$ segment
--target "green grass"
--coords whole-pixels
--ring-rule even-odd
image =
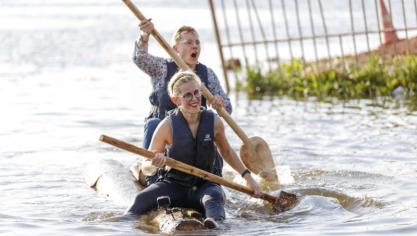
[[[314,64],[303,62],[297,59],[285,64],[281,64],[279,69],[262,72],[258,67],[250,67],[247,72],[243,82],[240,82],[238,88],[245,91],[252,97],[258,98],[266,95],[271,96],[287,96],[295,98],[305,98],[313,96],[322,99],[333,97],[345,99],[374,98],[380,96],[393,96],[393,91],[401,86],[405,97],[410,98],[417,98],[417,56],[408,55],[406,56],[399,56],[389,60],[383,60],[376,56],[371,57],[367,62],[359,65],[352,59],[345,59],[344,66],[342,65],[317,69]]]

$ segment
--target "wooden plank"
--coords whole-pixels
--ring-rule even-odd
[[[85,180],[89,187],[94,188],[100,195],[105,196],[119,205],[127,207],[132,204],[136,196],[144,187],[138,184],[135,178],[126,167],[119,162],[114,160],[107,159],[90,165],[86,168]],[[175,211],[171,214],[167,214],[163,208],[149,213],[142,218],[146,224],[139,222],[136,227],[148,232],[172,234],[178,231],[185,231],[186,232],[205,229],[202,221],[202,217],[200,213],[194,210],[188,209],[180,209],[180,211]]]

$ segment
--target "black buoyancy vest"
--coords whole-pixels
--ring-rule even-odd
[[[213,112],[205,110],[202,111],[196,137],[194,138],[186,120],[181,112],[178,109],[173,111],[170,115],[172,126],[173,138],[173,142],[168,151],[168,156],[174,159],[212,173],[219,174],[213,169],[216,161],[216,148],[214,142],[214,129],[215,115]],[[198,185],[203,182],[201,179],[174,169],[170,169],[164,176],[170,180],[186,186]]]
[[[169,111],[176,108],[176,106],[171,100],[168,93],[167,87],[170,80],[175,73],[178,72],[178,66],[172,61],[167,62],[167,75],[164,80],[164,85],[158,89],[152,92],[149,98],[151,105],[152,103],[152,108],[150,114],[147,118],[153,118],[155,117],[161,119],[165,118],[165,117]],[[196,67],[196,73],[200,78],[206,87],[208,86],[208,76],[207,67],[199,62]],[[203,96],[202,101],[202,106],[206,107],[206,100]]]

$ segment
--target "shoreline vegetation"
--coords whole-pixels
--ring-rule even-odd
[[[257,66],[248,66],[245,75],[240,69],[235,67],[235,71],[240,79],[236,79],[236,90],[241,91],[245,91],[251,99],[257,99],[267,96],[287,96],[296,99],[305,99],[311,97],[315,97],[319,100],[327,100],[330,98],[337,98],[342,100],[357,99],[371,99],[379,97],[400,97],[412,99],[417,97],[417,56],[413,55],[402,55],[396,56],[390,59],[384,59],[377,55],[372,55],[365,61],[358,64],[354,57],[346,57],[342,59],[334,59],[331,61],[321,61],[320,63],[310,62],[306,62],[301,59],[295,59],[287,63],[283,63],[279,65],[279,69],[275,68],[268,71],[263,71]]]

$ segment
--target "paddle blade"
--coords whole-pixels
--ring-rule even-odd
[[[281,191],[279,196],[277,197],[275,202],[274,204],[274,208],[277,213],[280,213],[288,210],[294,207],[298,202],[297,196],[294,194],[283,191]]]
[[[278,184],[279,182],[276,170],[274,160],[273,162],[272,154],[267,143],[260,137],[255,136],[248,139],[250,144],[251,145],[243,144],[240,150],[240,155],[242,160],[246,167],[250,169],[254,173],[262,177],[266,181],[272,182]]]

